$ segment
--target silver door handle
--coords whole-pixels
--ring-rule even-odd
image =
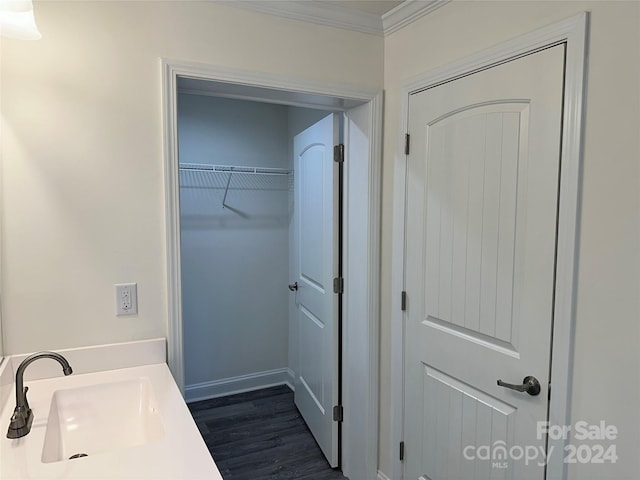
[[[540,383],[534,376],[528,376],[523,379],[522,385],[518,385],[506,383],[501,380],[497,380],[497,385],[503,387],[514,390],[520,392],[525,392],[530,395],[535,396],[539,394],[541,390]]]
[[[298,290],[298,283],[296,282],[292,284],[290,284],[288,285],[288,289],[293,292]]]

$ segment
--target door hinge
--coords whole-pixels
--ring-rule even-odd
[[[551,398],[551,384],[549,381],[548,388],[548,399],[550,402]]]
[[[405,155],[409,155],[410,151],[410,135],[407,133],[405,136]]]
[[[334,145],[334,161],[338,163],[343,163],[344,161],[344,144]]]
[[[344,281],[343,277],[335,277],[333,281],[333,289],[334,293],[339,294],[343,294],[344,292]]]
[[[404,460],[405,452],[405,445],[404,441],[401,441],[399,447],[399,458],[402,462]]]
[[[341,405],[337,405],[333,407],[333,420],[337,422],[342,422],[343,420],[343,406]]]
[[[401,294],[401,309],[402,311],[406,311],[407,305],[407,296],[406,291],[402,291]]]

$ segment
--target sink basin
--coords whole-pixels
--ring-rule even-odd
[[[49,463],[98,454],[120,449],[142,445],[159,440],[165,434],[150,380],[143,377],[125,381],[93,385],[70,389],[58,390],[53,393],[42,453],[42,462]]]

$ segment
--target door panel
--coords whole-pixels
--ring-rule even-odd
[[[483,338],[489,337],[503,344],[510,344],[513,319],[511,315],[514,271],[515,212],[519,155],[521,116],[527,114],[528,104],[501,105],[501,112],[493,106],[475,107],[437,122],[427,128],[430,161],[427,174],[428,208],[426,215],[426,276],[424,306],[428,319],[445,327],[462,329],[469,334]],[[514,112],[507,111],[507,107],[513,107]]]
[[[443,480],[478,479],[542,479],[544,475],[543,453],[534,461],[508,457],[481,459],[477,447],[500,453],[513,447],[545,449],[545,438],[537,438],[536,422],[547,420],[555,256],[563,81],[564,46],[558,46],[411,95],[408,109],[412,149],[407,161],[405,278],[408,303],[405,327],[405,479]],[[517,385],[527,375],[536,376],[543,389],[536,397],[497,386],[497,379]]]
[[[296,251],[298,270],[297,275],[298,289],[296,293],[298,345],[298,370],[295,383],[295,402],[315,438],[332,467],[338,466],[338,425],[333,420],[333,406],[338,404],[338,311],[337,296],[333,291],[333,279],[338,272],[337,229],[334,225],[338,217],[336,195],[337,170],[333,160],[333,146],[338,143],[339,127],[339,116],[331,114],[298,135],[294,139],[295,181],[297,236],[294,247]]]
[[[323,231],[325,226],[321,220],[324,216],[323,188],[326,181],[324,177],[325,171],[323,163],[327,154],[327,146],[320,144],[310,146],[299,154],[299,169],[296,173],[299,179],[301,193],[298,204],[300,224],[300,275],[309,283],[316,286],[323,294],[324,290],[323,265],[324,264]]]
[[[504,478],[502,470],[491,476],[491,465],[486,462],[474,460],[467,460],[459,454],[466,445],[491,445],[495,442],[501,442],[505,445],[511,443],[516,411],[512,406],[492,397],[441,372],[426,366],[423,371],[424,408],[423,413],[422,435],[426,444],[423,472],[429,472],[429,465],[435,465],[435,478],[464,479],[483,479]]]

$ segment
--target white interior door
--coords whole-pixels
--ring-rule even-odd
[[[404,398],[405,479],[419,480],[504,479],[544,479],[545,435],[538,435],[537,422],[547,420],[554,282],[563,84],[564,46],[559,45],[414,94],[409,100],[409,126],[411,146],[407,167],[405,278],[407,297]],[[538,379],[541,389],[536,396],[499,386],[497,380],[519,385],[527,375]]]
[[[298,338],[298,369],[295,382],[295,402],[298,408],[331,466],[338,467],[338,424],[333,419],[333,406],[338,404],[338,297],[333,290],[333,280],[338,271],[337,190],[337,165],[333,160],[333,148],[339,141],[339,116],[331,114],[294,137],[295,201],[296,240],[294,244],[297,268],[296,315]]]

